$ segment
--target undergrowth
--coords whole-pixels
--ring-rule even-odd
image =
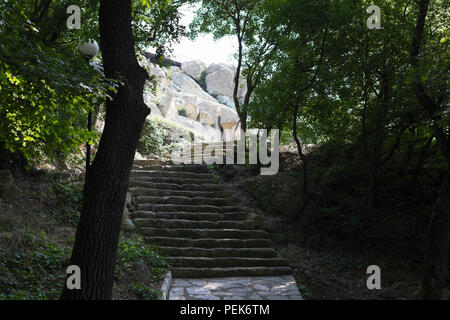
[[[64,285],[74,239],[76,226],[79,219],[83,196],[82,191],[82,183],[76,179],[57,179],[44,177],[37,179],[26,179],[16,182],[21,189],[20,199],[0,199],[0,300],[53,300],[58,299]],[[159,295],[159,284],[167,271],[167,264],[154,248],[144,243],[139,235],[122,231],[117,254],[115,276],[115,290],[120,292],[120,298],[127,299],[157,299]],[[133,263],[145,263],[151,272],[151,278],[149,283],[140,283],[131,280],[129,266]]]

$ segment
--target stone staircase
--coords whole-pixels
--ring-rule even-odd
[[[256,230],[254,221],[248,219],[247,213],[240,207],[235,205],[232,195],[226,191],[221,180],[215,177],[205,164],[195,165],[181,164],[177,165],[159,160],[136,160],[131,175],[130,182],[135,208],[131,215],[133,222],[148,243],[158,246],[170,264],[173,277],[178,278],[256,277],[261,276],[276,276],[293,274],[287,261],[278,257],[276,251],[272,248],[266,231]],[[199,154],[192,154],[192,159],[199,158]]]

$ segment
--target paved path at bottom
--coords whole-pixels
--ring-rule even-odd
[[[173,279],[168,298],[170,300],[302,300],[302,299],[295,280],[292,276],[273,276],[271,277],[243,277],[223,278],[201,279]]]

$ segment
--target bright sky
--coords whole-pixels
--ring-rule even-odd
[[[236,40],[231,37],[226,37],[214,42],[212,35],[200,35],[194,42],[184,37],[180,42],[180,43],[173,46],[173,59],[181,62],[193,60],[200,60],[206,63],[217,63],[222,62],[233,63],[233,54],[236,52],[237,48]],[[193,19],[195,9],[186,5],[181,8],[182,15],[181,24],[187,27]]]

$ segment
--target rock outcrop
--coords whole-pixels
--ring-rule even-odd
[[[201,140],[209,142],[231,140],[235,140],[239,138],[240,127],[239,118],[235,110],[232,97],[233,93],[235,68],[231,65],[223,63],[208,65],[200,61],[191,61],[180,64],[170,60],[162,67],[154,64],[151,59],[141,63],[156,80],[156,87],[153,91],[149,82],[144,91],[144,100],[151,110],[150,118],[159,117],[173,122],[186,128],[194,133]],[[239,99],[243,99],[246,87],[239,90]],[[200,85],[202,81],[206,91]],[[146,57],[153,57],[151,54]]]
[[[182,63],[181,65],[181,69],[188,75],[197,81],[200,81],[203,73],[207,68],[208,66],[204,62],[197,60],[193,61],[191,61]]]

